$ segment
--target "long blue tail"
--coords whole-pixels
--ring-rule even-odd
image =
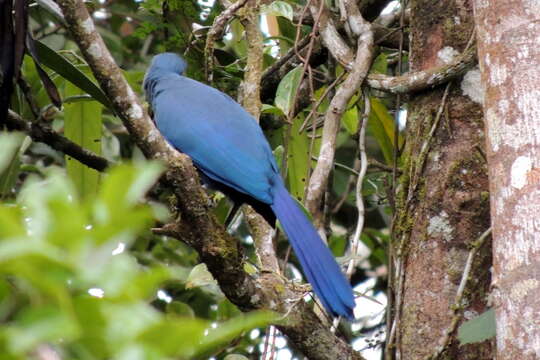
[[[271,206],[277,218],[280,222],[301,264],[307,279],[311,284],[315,292],[328,312],[335,316],[343,316],[349,319],[354,319],[353,310],[355,304],[352,289],[327,246],[322,241],[314,227],[280,181],[275,188],[274,201]]]

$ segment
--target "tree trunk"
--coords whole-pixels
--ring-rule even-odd
[[[387,358],[410,359],[441,358],[458,359],[492,359],[491,343],[460,346],[456,338],[457,326],[463,321],[485,311],[490,281],[491,251],[489,245],[484,245],[473,259],[471,273],[463,275],[468,256],[474,243],[489,226],[489,205],[487,169],[484,154],[484,138],[479,75],[478,69],[473,69],[462,78],[432,90],[417,94],[411,98],[406,134],[406,145],[402,156],[404,173],[399,182],[396,205],[398,214],[394,226],[394,239],[395,275],[393,280],[395,327],[393,339],[388,348]],[[411,42],[410,65],[412,71],[423,70],[443,64],[465,50],[473,34],[473,13],[466,0],[411,0]],[[457,296],[459,284],[469,278],[462,296]]]
[[[486,92],[484,107],[487,135],[487,156],[489,165],[494,245],[494,301],[497,323],[497,359],[540,359],[540,143],[540,2],[523,0],[474,0],[475,16],[482,79]]]

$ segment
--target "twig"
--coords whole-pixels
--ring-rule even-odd
[[[441,102],[436,115],[429,132],[426,137],[423,143],[418,156],[417,165],[415,171],[411,180],[409,191],[408,190],[407,202],[409,202],[413,195],[416,190],[418,183],[418,179],[420,175],[423,170],[427,157],[433,136],[438,127],[444,109],[446,104],[446,100],[452,83],[448,83],[445,88]]]
[[[355,186],[356,182],[356,177],[360,168],[360,160],[355,156],[354,166],[353,171],[349,176],[345,190],[339,199],[336,203],[331,211],[332,214],[336,214],[341,208],[348,198],[349,194]]]
[[[402,298],[404,283],[405,274],[404,270],[403,259],[399,257],[396,257],[395,260],[394,268],[396,272],[396,277],[398,281],[395,303],[395,312],[387,339],[386,344],[386,349],[385,351],[387,359],[393,359],[391,351],[395,345],[394,342],[394,338],[396,337],[397,329],[399,326],[401,314],[401,310]],[[402,241],[406,241],[403,238]]]
[[[393,166],[389,166],[375,159],[371,158],[372,159],[368,159],[368,165],[371,167],[376,168],[382,171],[388,172],[392,172],[394,171],[394,167]],[[402,170],[399,168],[396,168],[397,175],[402,173]]]
[[[18,84],[21,90],[22,91],[26,101],[28,104],[33,116],[34,116],[34,119],[38,119],[38,118],[40,114],[40,110],[38,105],[35,99],[32,94],[32,90],[30,86],[23,76],[21,75],[18,79]]]
[[[307,126],[309,120],[313,117],[316,112],[317,109],[320,105],[327,97],[333,88],[342,80],[345,75],[345,72],[341,74],[328,86],[320,97],[314,105],[313,103],[312,109],[300,127],[299,132],[303,132]]]
[[[358,213],[358,218],[355,230],[351,243],[351,252],[352,258],[348,265],[346,275],[350,279],[355,268],[355,261],[359,247],[360,239],[364,224],[365,210],[362,193],[362,186],[365,175],[367,171],[368,164],[365,143],[365,136],[368,118],[371,111],[371,104],[368,93],[364,89],[364,111],[359,120],[359,129],[358,150],[359,152],[361,165],[356,184],[356,205]]]
[[[439,344],[432,355],[425,357],[425,360],[438,360],[440,357],[449,345],[451,341],[451,335],[455,332],[459,322],[463,316],[459,312],[462,306],[462,299],[465,288],[468,281],[474,258],[476,254],[491,234],[492,229],[490,227],[476,240],[472,243],[465,265],[458,289],[456,292],[454,303],[451,309],[453,311],[454,315],[448,328],[445,330],[444,335]]]

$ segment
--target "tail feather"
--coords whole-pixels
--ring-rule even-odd
[[[314,227],[287,191],[282,183],[276,185],[274,196],[274,201],[271,207],[282,226],[301,264],[307,278],[323,305],[331,314],[353,319],[354,298],[350,284],[344,276],[329,249],[322,241]]]

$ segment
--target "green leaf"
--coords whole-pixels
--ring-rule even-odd
[[[288,163],[287,170],[287,176],[289,188],[291,195],[300,202],[302,202],[304,198],[305,188],[307,184],[307,173],[311,162],[309,158],[309,146],[310,142],[307,131],[299,132],[300,127],[303,122],[303,116],[298,116],[294,121],[292,125],[291,135],[289,139],[289,147],[287,163]]]
[[[25,135],[18,133],[9,133],[11,134],[4,133],[0,133],[0,175],[8,168],[22,143]]]
[[[204,333],[209,328],[209,323],[200,319],[188,318],[177,318],[167,321],[163,321],[153,326],[142,332],[136,342],[146,344],[147,346],[152,347],[159,351],[162,355],[169,356],[181,356],[185,358],[192,358],[197,348],[200,348],[200,341],[205,338]]]
[[[212,199],[215,204],[216,202],[216,205],[213,210],[214,213],[218,219],[220,223],[224,223],[229,215],[229,214],[232,209],[230,202],[224,195],[218,192],[217,192],[213,194]]]
[[[128,206],[132,206],[142,199],[151,186],[156,182],[163,170],[163,166],[158,162],[145,162],[140,164],[128,165],[122,165],[116,166],[109,171],[107,180],[100,189],[100,198],[107,204],[108,210],[112,211],[121,210]]]
[[[303,68],[300,66],[288,72],[279,84],[276,92],[275,103],[276,107],[282,110],[283,113],[289,116],[291,111],[293,110],[296,93],[300,84],[301,79],[303,71]]]
[[[23,225],[22,218],[22,212],[20,208],[16,208],[9,206],[0,203],[0,240],[6,241],[12,237],[23,237],[26,231]],[[0,241],[0,248],[2,245]]]
[[[163,167],[160,162],[155,161],[150,162],[145,162],[142,164],[136,164],[133,169],[137,172],[136,176],[132,184],[128,188],[126,199],[129,204],[134,204],[142,200],[147,192],[156,182],[163,171]]]
[[[388,64],[388,56],[384,53],[382,53],[378,55],[374,61],[370,70],[371,73],[387,74]]]
[[[88,77],[68,60],[66,58],[50,48],[42,42],[36,40],[35,43],[36,49],[40,62],[48,67],[90,95],[96,100],[109,109],[114,112],[113,108],[108,98],[102,90]]]
[[[8,329],[8,336],[10,348],[16,352],[25,352],[35,348],[38,344],[49,342],[68,341],[79,335],[79,328],[73,318],[69,316],[67,312],[63,312],[59,309],[51,306],[44,306],[35,308],[27,308],[21,315],[18,320],[17,326],[14,326]]]
[[[106,329],[108,318],[106,318],[103,312],[103,299],[96,298],[85,294],[85,295],[74,298],[74,312],[81,327],[82,336],[79,340],[79,346],[84,347],[87,352],[92,354],[93,358],[107,358],[107,346]]]
[[[240,315],[230,320],[220,324],[214,329],[210,329],[207,335],[200,340],[200,347],[197,352],[199,355],[209,351],[221,344],[229,342],[233,339],[241,334],[254,328],[266,326],[271,323],[277,321],[278,315],[274,313],[266,311],[256,311]]]
[[[374,97],[370,97],[371,106],[371,110],[368,121],[368,128],[377,140],[385,159],[386,163],[390,165],[393,161],[394,123],[394,119],[390,114],[385,105],[378,99]]]
[[[342,118],[342,121],[345,128],[349,134],[354,135],[358,132],[358,110],[356,106],[354,106],[345,112]]]
[[[213,285],[218,286],[216,281],[208,270],[206,264],[200,263],[194,267],[190,273],[186,282],[186,288],[192,288],[204,286]]]
[[[275,159],[279,169],[283,168],[282,167],[282,163],[284,151],[284,149],[283,145],[279,145],[273,150],[273,154],[274,158]]]
[[[243,355],[239,354],[230,354],[226,356],[225,356],[224,360],[249,360],[248,358]]]
[[[176,300],[166,305],[166,312],[172,314],[179,316],[183,316],[191,318],[195,318],[195,314],[192,308],[187,304]]]
[[[463,323],[458,330],[458,338],[462,345],[473,343],[481,342],[496,336],[496,325],[494,309],[489,309],[480,315]]]
[[[47,11],[63,24],[65,24],[65,20],[62,12],[60,8],[54,1],[50,0],[37,0],[36,3],[41,7]]]
[[[281,16],[293,21],[293,14],[294,12],[292,7],[288,2],[282,1],[277,0],[266,6],[263,5],[261,8],[261,12],[266,15]]]
[[[277,107],[272,105],[266,104],[262,104],[261,113],[266,113],[278,115],[285,115],[280,108]]]
[[[202,350],[200,346],[204,332],[212,327],[209,322],[188,318],[206,308],[199,301],[173,302],[166,313],[156,310],[151,303],[163,284],[181,283],[174,297],[186,296],[183,281],[187,276],[187,271],[177,266],[165,266],[153,263],[141,266],[130,251],[115,251],[120,242],[128,249],[136,236],[157,238],[141,231],[150,227],[152,213],[150,206],[137,202],[158,175],[161,167],[154,163],[149,165],[125,165],[112,169],[109,175],[105,176],[98,196],[80,200],[68,177],[57,168],[48,171],[39,178],[33,175],[27,179],[15,204],[0,203],[0,279],[9,279],[9,282],[0,280],[0,315],[6,320],[0,330],[0,359],[25,359],[32,356],[40,346],[46,344],[71,359],[164,359],[171,354],[184,359]],[[191,263],[195,260],[192,253],[181,254],[180,249],[177,254]],[[91,288],[103,289],[103,294],[88,295]],[[171,242],[170,247],[174,252],[179,246]],[[187,316],[179,319],[174,313],[181,313]],[[185,297],[180,301],[191,300]],[[200,293],[192,290],[191,294]]]
[[[99,155],[101,152],[101,137],[102,121],[101,116],[102,106],[98,103],[94,101],[89,102],[85,101],[81,102],[66,103],[64,113],[64,133],[66,137],[84,148],[89,150]],[[66,156],[67,168],[68,175],[72,180],[82,197],[94,196],[97,192],[100,174],[95,170],[90,168],[69,156]],[[65,92],[66,96],[73,96],[82,95],[83,93],[80,89],[70,83],[65,83]]]
[[[239,58],[245,57],[247,53],[247,45],[243,38],[244,28],[238,19],[234,19],[229,23],[231,34],[232,34],[232,38],[224,40],[227,45],[233,48],[233,49]]]
[[[17,133],[11,134],[0,134],[0,160],[0,199],[7,196],[11,193],[12,189],[16,182],[20,171],[21,162],[20,159],[21,156],[32,142],[29,138]]]

